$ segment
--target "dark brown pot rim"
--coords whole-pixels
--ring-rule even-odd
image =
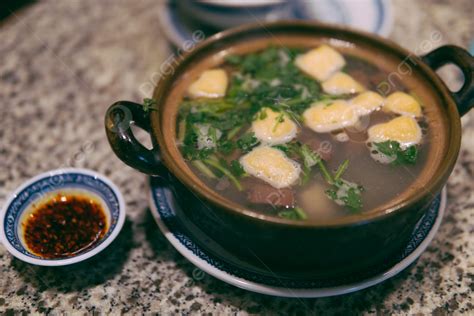
[[[341,33],[351,36],[356,44],[358,39],[362,39],[399,56],[401,61],[409,55],[423,74],[440,97],[440,103],[446,106],[450,131],[448,138],[449,145],[444,159],[433,177],[432,181],[428,181],[424,190],[420,190],[393,207],[375,212],[370,211],[358,214],[348,215],[334,220],[316,221],[294,221],[265,215],[239,205],[224,198],[206,186],[202,186],[195,182],[174,162],[183,157],[174,157],[166,146],[161,128],[159,111],[151,111],[149,119],[151,124],[149,131],[156,146],[159,150],[160,159],[168,170],[180,181],[192,191],[221,209],[232,214],[271,224],[291,226],[305,228],[327,228],[361,224],[386,218],[401,213],[409,211],[414,207],[422,207],[427,195],[431,194],[433,198],[445,184],[455,164],[460,148],[461,130],[460,117],[456,103],[454,99],[457,95],[453,95],[428,64],[429,60],[416,57],[412,53],[393,42],[376,35],[344,27],[305,21],[280,21],[270,23],[259,23],[247,25],[227,30],[216,34],[199,44],[189,53],[183,54],[173,73],[164,75],[156,87],[153,96],[159,103],[168,92],[176,78],[175,74],[189,66],[194,59],[212,46],[238,36],[253,32],[278,30],[281,32],[285,29],[296,31],[296,29],[322,29],[335,34]],[[154,174],[147,169],[126,161],[126,157],[117,151],[108,132],[111,144],[118,156],[128,164],[144,172]],[[462,71],[471,71],[469,79],[472,79],[473,62],[471,56],[468,62],[470,69]],[[472,82],[468,82],[469,93],[472,93]],[[462,112],[466,112],[473,105],[465,106]],[[439,67],[443,62],[431,64],[435,68]],[[111,123],[106,119],[106,125]]]

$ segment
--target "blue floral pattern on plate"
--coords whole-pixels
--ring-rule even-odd
[[[356,275],[334,279],[304,279],[292,279],[279,276],[263,275],[228,262],[214,256],[203,249],[195,242],[187,230],[183,228],[180,220],[176,215],[165,193],[168,189],[160,179],[151,177],[150,180],[150,187],[153,201],[161,219],[168,229],[180,243],[184,246],[196,256],[218,269],[234,276],[257,283],[271,286],[284,287],[296,289],[310,289],[331,287],[348,284],[364,280],[384,272],[395,264],[407,258],[423,241],[431,230],[438,216],[441,199],[441,195],[438,195],[433,201],[426,213],[418,223],[412,234],[412,236],[405,249],[392,260],[387,260],[385,264],[373,268]]]
[[[101,180],[93,176],[79,173],[63,173],[40,179],[29,185],[18,193],[12,201],[6,211],[4,225],[4,230],[7,241],[18,251],[27,256],[34,258],[40,258],[29,252],[23,245],[19,236],[19,222],[23,213],[29,206],[34,201],[52,192],[68,189],[81,189],[94,193],[106,204],[111,216],[111,221],[109,230],[101,240],[92,247],[84,251],[89,251],[95,248],[108,238],[114,229],[118,222],[120,212],[119,201],[113,190],[105,183]],[[41,258],[44,260],[63,260],[61,259],[47,259]]]

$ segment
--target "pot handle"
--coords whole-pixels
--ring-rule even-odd
[[[105,127],[108,140],[115,154],[126,164],[133,168],[150,175],[158,175],[162,174],[163,166],[161,162],[159,152],[156,148],[148,149],[141,144],[135,137],[130,126],[133,124],[150,133],[150,123],[148,113],[144,111],[143,106],[137,103],[126,101],[120,101],[111,105],[108,109],[105,116]]]
[[[423,61],[427,64],[434,70],[436,70],[445,64],[452,63],[460,68],[465,78],[464,84],[460,90],[452,93],[454,99],[457,104],[458,111],[461,116],[467,113],[474,105],[474,57],[463,48],[452,45],[445,45],[434,50],[421,57]]]

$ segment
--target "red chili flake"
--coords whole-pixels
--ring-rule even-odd
[[[85,195],[77,194],[63,194],[59,193],[54,197],[50,198],[36,207],[28,216],[23,223],[24,239],[29,250],[36,255],[46,259],[70,257],[93,246],[104,236],[108,229],[107,219],[104,211],[101,205],[93,199]]]

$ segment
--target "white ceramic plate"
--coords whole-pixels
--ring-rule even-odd
[[[417,225],[407,246],[397,257],[395,263],[356,275],[346,278],[321,281],[283,279],[277,275],[263,271],[259,272],[259,268],[238,259],[230,253],[216,244],[194,225],[185,219],[175,215],[179,208],[170,189],[160,183],[159,179],[150,177],[149,201],[151,210],[159,228],[174,248],[201,270],[216,278],[240,288],[259,293],[276,296],[309,298],[326,297],[344,294],[360,290],[382,282],[398,274],[416,260],[428,246],[437,231],[442,220],[446,204],[446,189],[434,200],[430,208]],[[195,242],[196,238],[205,243],[219,253],[219,258],[208,252]]]
[[[349,26],[358,29],[374,33],[384,36],[388,36],[392,28],[393,18],[391,4],[391,0],[319,0],[315,1],[303,0],[290,1],[290,10],[285,19],[292,19],[315,20],[323,22],[341,24]],[[207,36],[211,35],[195,23],[190,23],[184,19],[176,4],[171,1],[163,1],[159,7],[159,18],[162,29],[171,43],[177,47],[183,47],[186,42],[193,41],[193,33],[197,31],[202,31]],[[249,21],[248,17],[244,17],[245,21]],[[254,22],[259,22],[256,16]]]

